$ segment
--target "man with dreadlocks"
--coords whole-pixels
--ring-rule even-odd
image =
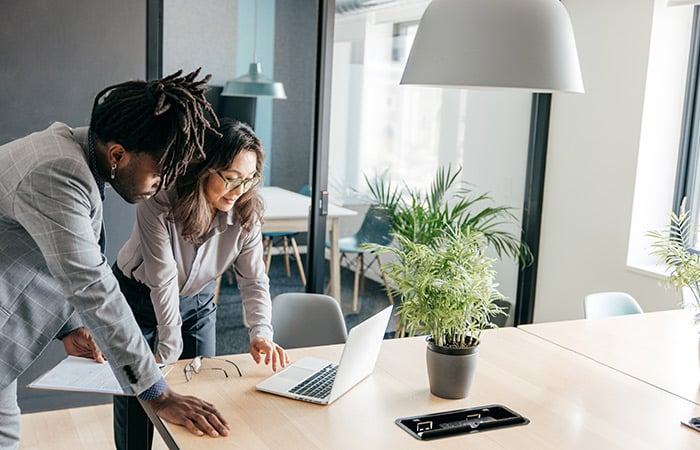
[[[103,255],[102,203],[106,181],[128,202],[145,200],[176,179],[192,159],[203,155],[204,134],[212,128],[206,114],[218,121],[204,95],[209,76],[197,82],[198,70],[185,76],[180,72],[155,81],[131,81],[108,87],[95,97],[89,128],[73,128],[55,121],[49,128],[0,146],[0,355],[0,449],[16,449],[20,443],[20,413],[16,399],[17,377],[31,364],[54,337],[61,338],[68,354],[89,357],[103,363],[103,351],[123,389],[149,404],[164,420],[187,427],[194,435],[228,435],[228,425],[213,405],[193,397],[182,396],[169,389]]]

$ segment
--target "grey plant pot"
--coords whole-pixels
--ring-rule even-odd
[[[428,336],[426,354],[427,366],[430,389],[431,393],[439,397],[449,399],[460,399],[468,396],[475,375],[478,357],[478,346],[461,349],[436,346]]]

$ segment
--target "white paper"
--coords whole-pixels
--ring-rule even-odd
[[[119,395],[126,395],[119,384],[108,362],[98,363],[91,359],[73,356],[69,356],[53,368],[29,384],[28,388],[82,392],[101,393]],[[164,378],[171,370],[173,365],[158,365]]]
[[[121,388],[108,362],[98,363],[91,359],[73,356],[69,356],[53,368],[29,384],[28,388],[84,392],[124,395],[124,391]]]

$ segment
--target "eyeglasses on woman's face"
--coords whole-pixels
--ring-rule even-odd
[[[244,190],[250,189],[260,183],[262,178],[260,175],[256,174],[251,177],[246,179],[240,178],[228,178],[223,175],[219,170],[216,170],[217,175],[225,182],[225,188],[228,190],[232,190],[236,189],[240,186],[242,186]]]

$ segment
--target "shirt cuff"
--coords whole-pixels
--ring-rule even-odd
[[[266,340],[273,341],[273,331],[271,326],[266,324],[262,324],[253,326],[249,330],[249,336],[250,342],[256,338],[262,338]]]
[[[70,317],[66,323],[62,327],[58,332],[54,338],[61,340],[66,336],[72,332],[84,326],[75,313],[70,316]]]
[[[141,393],[137,396],[139,400],[146,401],[152,400],[163,394],[167,389],[167,384],[162,376],[156,383]]]
[[[183,345],[181,328],[178,324],[177,326],[157,325],[158,341],[158,345],[156,351],[156,355],[161,363],[166,364],[171,364],[176,362],[182,353],[183,349]]]

